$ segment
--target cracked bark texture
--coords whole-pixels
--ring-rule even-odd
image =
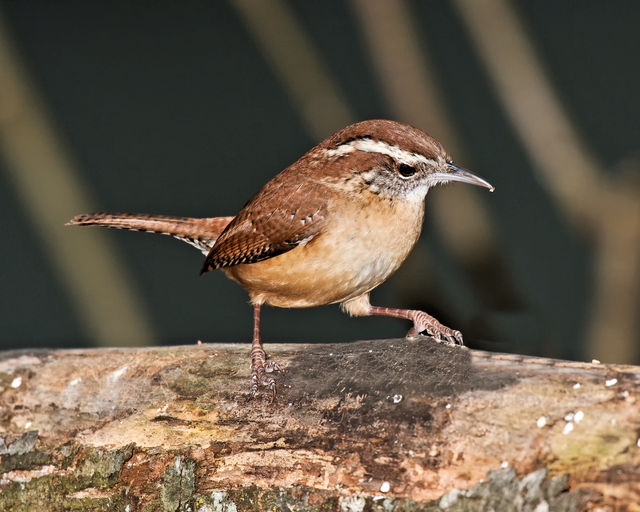
[[[273,404],[268,393],[249,401],[249,345],[202,345],[139,349],[113,349],[4,352],[0,357],[0,510],[165,511],[385,511],[640,510],[640,368],[561,361],[480,352],[438,344],[428,337],[318,345],[267,345],[269,355],[287,370],[278,383],[279,393]]]

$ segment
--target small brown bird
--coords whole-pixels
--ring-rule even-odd
[[[461,333],[443,325],[426,312],[371,306],[368,294],[395,272],[413,249],[421,232],[427,191],[434,185],[458,181],[493,189],[487,181],[455,165],[440,143],[418,128],[387,120],[371,120],[350,125],[317,145],[266,184],[235,217],[189,218],[136,214],[102,213],[76,216],[68,225],[94,225],[159,233],[173,236],[194,246],[207,255],[200,274],[219,267],[247,290],[254,308],[254,326],[251,356],[252,379],[251,395],[262,385],[275,392],[275,379],[267,374],[279,369],[276,363],[266,361],[259,334],[260,309],[263,304],[289,308],[310,307],[338,303],[343,311],[353,316],[381,315],[409,319],[414,323],[409,334],[425,332],[449,344],[463,344]]]

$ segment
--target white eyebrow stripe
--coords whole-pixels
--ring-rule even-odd
[[[387,155],[407,165],[415,165],[420,163],[437,165],[436,161],[419,154],[400,149],[398,146],[394,146],[382,141],[365,138],[353,140],[341,145],[334,149],[330,149],[326,150],[328,156],[341,156],[352,152],[356,150],[373,153],[378,153]]]

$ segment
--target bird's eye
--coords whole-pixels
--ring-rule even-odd
[[[416,174],[416,168],[412,166],[402,163],[398,165],[398,172],[401,176],[406,177],[410,177]]]

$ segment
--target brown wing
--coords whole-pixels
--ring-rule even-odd
[[[225,229],[211,249],[202,267],[201,274],[213,269],[258,262],[282,254],[311,239],[321,232],[326,219],[327,188],[323,186],[286,171],[272,180],[248,203]]]

